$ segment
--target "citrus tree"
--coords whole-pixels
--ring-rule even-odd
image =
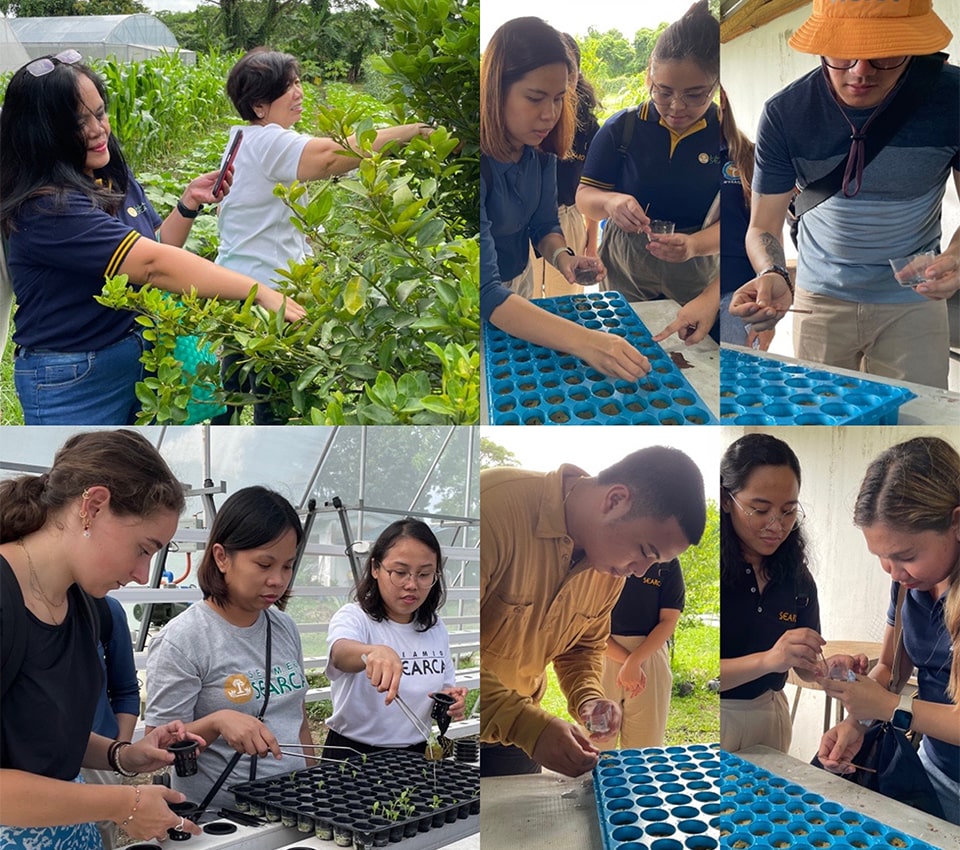
[[[428,138],[416,138],[405,146],[390,145],[375,153],[371,147],[376,134],[371,120],[353,106],[317,106],[317,132],[344,143],[355,133],[357,169],[339,180],[276,188],[313,247],[313,255],[282,270],[281,289],[307,308],[307,320],[291,325],[253,305],[252,296],[241,306],[188,296],[175,300],[149,287],[133,288],[121,277],[108,281],[100,301],[113,307],[135,310],[152,346],[143,359],[151,375],[137,387],[142,422],[185,422],[188,400],[204,387],[214,402],[245,403],[247,397],[227,397],[216,388],[216,363],[185,370],[175,351],[178,336],[197,334],[213,349],[238,353],[238,369],[255,374],[262,393],[292,421],[316,424],[470,424],[479,419],[479,267],[477,183],[479,20],[477,0],[379,0],[396,40],[378,62],[389,90],[389,104],[398,121],[426,121],[437,127]]]

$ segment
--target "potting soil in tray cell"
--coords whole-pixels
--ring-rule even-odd
[[[916,850],[935,850],[933,846],[841,805],[724,750],[721,754],[720,798],[721,812],[710,824],[719,830],[722,847],[737,850],[760,847],[764,850],[801,847],[822,850],[861,850],[868,848],[912,848]]]
[[[601,753],[600,760],[593,772],[593,784],[605,850],[713,850],[720,847],[718,830],[711,822],[718,816],[720,809],[718,786],[721,764],[717,745],[691,745],[608,751]]]
[[[404,751],[385,751],[338,762],[329,762],[290,774],[232,786],[238,809],[292,827],[323,840],[330,840],[339,846],[380,847],[479,813],[479,766],[450,760],[428,761],[417,754]]]
[[[844,425],[897,424],[900,406],[916,396],[909,389],[874,381],[836,374],[824,368],[809,368],[803,365],[783,363],[741,352],[722,348],[720,367],[720,393],[721,423],[726,424],[814,425]]]
[[[648,358],[652,370],[638,382],[611,379],[575,357],[557,352],[511,336],[484,321],[484,343],[489,420],[492,424],[589,425],[628,424],[717,424],[717,420],[668,355],[652,336],[620,293],[604,292],[533,300],[544,310],[582,325],[624,337]]]

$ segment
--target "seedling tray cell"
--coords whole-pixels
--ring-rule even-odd
[[[720,351],[720,416],[722,424],[755,425],[892,425],[897,423],[901,405],[916,396],[906,388],[838,374],[823,368],[814,369],[798,364],[788,364],[725,348]]]
[[[933,846],[823,797],[723,750],[720,755],[722,767],[720,779],[721,812],[712,824],[719,830],[722,847],[737,850],[744,848],[770,849],[803,847],[818,850],[865,850],[869,848],[910,848],[914,850],[937,850]]]
[[[491,424],[590,425],[637,424],[719,424],[716,419],[676,365],[653,337],[620,293],[611,291],[533,300],[541,309],[592,329],[601,330],[625,338],[648,358],[652,370],[638,382],[611,379],[577,358],[511,336],[488,322],[483,323],[488,411]]]
[[[449,760],[428,761],[415,752],[391,750],[372,753],[365,758],[357,756],[341,761],[324,761],[320,765],[288,774],[232,786],[237,808],[298,829],[339,846],[360,848],[385,846],[479,813],[479,769],[477,765]]]
[[[720,847],[719,832],[714,822],[719,815],[721,803],[718,787],[721,765],[718,748],[715,744],[618,750],[603,752],[593,774],[595,797],[605,850],[713,850]]]

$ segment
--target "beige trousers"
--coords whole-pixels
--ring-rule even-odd
[[[664,645],[646,660],[642,667],[646,675],[646,687],[638,697],[630,697],[616,682],[621,665],[605,657],[602,678],[602,684],[605,696],[620,705],[623,715],[619,738],[596,744],[598,748],[605,750],[650,747],[663,745],[672,689],[673,676],[671,671],[668,646]],[[645,641],[646,637],[611,635],[614,640],[631,652]]]
[[[81,768],[81,774],[85,782],[89,784],[110,785],[122,785],[122,777],[112,771],[87,768]],[[104,850],[112,850],[117,845],[118,835],[118,825],[112,821],[101,821],[96,824],[103,842]]]
[[[810,314],[795,313],[793,329],[795,354],[798,358],[875,375],[882,378],[893,378],[946,389],[949,368],[949,325],[946,301],[925,301],[919,304],[873,304],[845,301],[797,289],[794,306],[798,309],[811,310]]]
[[[786,697],[782,690],[767,692],[751,700],[720,699],[721,732],[720,737],[721,748],[729,752],[735,752],[754,745],[764,745],[785,752],[789,750],[792,737],[792,727],[789,709]]]

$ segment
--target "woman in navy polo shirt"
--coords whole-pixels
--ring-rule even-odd
[[[480,304],[482,317],[507,333],[546,347],[574,354],[605,374],[632,381],[649,372],[649,360],[622,337],[578,325],[540,309],[528,301],[533,289],[529,259],[530,243],[572,284],[581,270],[604,277],[600,261],[577,254],[567,246],[558,220],[556,155],[566,155],[574,135],[575,103],[567,79],[575,67],[560,34],[539,18],[524,16],[504,23],[493,35],[481,60]]]
[[[792,736],[791,719],[783,689],[790,668],[809,680],[820,670],[818,663],[822,644],[817,588],[807,565],[804,537],[800,528],[804,515],[799,500],[801,475],[799,461],[788,444],[770,435],[757,433],[743,436],[728,447],[721,460],[721,650],[721,748],[733,752],[759,743],[787,752]]]
[[[149,283],[165,290],[243,300],[256,285],[258,303],[293,320],[305,315],[301,307],[277,292],[180,249],[201,203],[217,203],[212,193],[215,172],[193,180],[168,218],[161,222],[133,176],[109,127],[104,84],[74,49],[32,61],[15,72],[7,88],[0,123],[0,227],[8,240],[7,259],[17,300],[15,382],[26,424],[128,424],[134,421],[138,406],[134,386],[141,377],[142,340],[136,330],[135,313],[102,307],[94,299],[101,292],[105,277],[126,273],[133,284]]]
[[[862,744],[863,729],[858,720],[892,720],[896,726],[924,734],[918,753],[942,804],[945,818],[960,825],[960,597],[960,456],[954,447],[937,437],[919,437],[889,448],[869,465],[854,507],[854,522],[861,530],[870,551],[879,557],[882,569],[893,579],[881,657],[869,676],[852,683],[823,680],[824,690],[843,701],[849,716],[823,736],[818,754],[825,768],[841,773],[854,771],[849,763]],[[895,606],[900,586],[907,587],[901,611],[904,649],[917,670],[918,699],[885,690],[893,671]]]
[[[720,237],[717,195],[720,189],[720,132],[716,106],[711,101],[719,82],[719,23],[709,12],[706,0],[701,0],[662,33],[652,53],[647,78],[652,100],[613,115],[599,131],[590,147],[577,196],[577,206],[588,218],[607,219],[599,252],[608,272],[604,288],[623,292],[631,301],[670,297],[684,306],[673,325],[689,343],[703,339],[716,322],[719,306],[719,262]],[[672,235],[651,237],[650,220],[672,220],[677,231]]]

